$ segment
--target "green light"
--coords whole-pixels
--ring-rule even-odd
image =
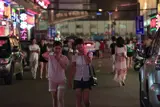
[[[156,18],[156,15],[150,17],[151,19]]]
[[[16,10],[12,8],[12,12],[16,13]]]
[[[151,32],[154,31],[158,30],[156,29],[158,28],[151,28]]]

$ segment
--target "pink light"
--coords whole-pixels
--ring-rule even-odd
[[[50,1],[48,0],[36,0],[37,3],[42,7],[46,9],[50,3]]]
[[[38,13],[32,10],[28,9],[27,8],[27,12],[28,12],[35,15],[38,14]]]
[[[27,38],[27,36],[22,36],[21,38],[24,40],[28,39]]]
[[[0,1],[0,15],[3,15],[4,11],[4,1]]]

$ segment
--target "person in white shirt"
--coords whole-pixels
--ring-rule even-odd
[[[98,41],[96,41],[95,45],[96,55],[99,59],[100,56],[99,54],[100,46],[100,42]]]
[[[62,55],[62,43],[58,41],[55,41],[54,44],[54,53],[52,52],[47,52],[42,55],[47,61],[48,59],[48,74],[49,88],[49,92],[51,92],[53,103],[53,107],[64,107],[64,96],[66,80],[65,71],[67,66],[69,62],[68,58],[66,56]]]
[[[33,78],[34,79],[36,79],[36,75],[38,66],[38,62],[39,58],[40,49],[39,45],[36,44],[36,39],[34,39],[33,38],[32,43],[29,47],[30,55],[30,62],[31,70]]]
[[[85,48],[83,39],[78,39],[75,41],[78,52],[78,54],[74,55],[72,58],[71,73],[69,79],[69,86],[72,87],[72,80],[74,77],[74,84],[73,88],[75,89],[76,93],[76,107],[82,107],[82,99],[85,105],[85,107],[90,107],[89,97],[90,93],[91,85],[89,81],[90,77],[88,64],[90,64],[92,60],[93,56],[93,54],[89,54],[89,52],[87,56],[87,52]]]

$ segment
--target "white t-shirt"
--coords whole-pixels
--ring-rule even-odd
[[[99,50],[100,46],[100,44],[101,43],[97,42],[95,44],[95,49],[98,50]]]
[[[39,54],[35,52],[30,52],[30,61],[34,61],[39,59]],[[30,51],[37,51],[37,49],[40,53],[40,47],[36,44],[32,45],[30,45],[29,48]]]
[[[65,73],[65,69],[61,67],[61,66],[57,60],[55,59],[55,55],[52,53],[49,54],[48,63],[48,80],[50,80],[54,82],[59,83],[64,82],[66,79]],[[69,64],[68,58],[66,56],[62,55],[60,59],[61,60],[67,65]]]

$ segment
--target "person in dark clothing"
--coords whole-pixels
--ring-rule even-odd
[[[144,51],[144,56],[145,58],[149,58],[150,56],[150,51],[151,47],[152,39],[151,37],[147,37],[144,41],[144,49],[143,47]]]
[[[47,67],[47,63],[48,61],[44,59],[45,58],[41,55],[48,51],[47,45],[45,44],[45,40],[41,40],[39,47],[40,45],[40,55],[39,59],[40,65],[40,78],[43,79],[43,71],[47,72],[46,73],[46,78],[48,78]]]
[[[110,45],[112,58],[113,63],[112,65],[113,73],[115,70],[115,51],[116,43],[116,39],[113,35],[112,40],[112,44]]]
[[[63,45],[62,54],[68,57],[69,48],[68,45],[68,41],[64,41],[63,43],[65,43]]]

